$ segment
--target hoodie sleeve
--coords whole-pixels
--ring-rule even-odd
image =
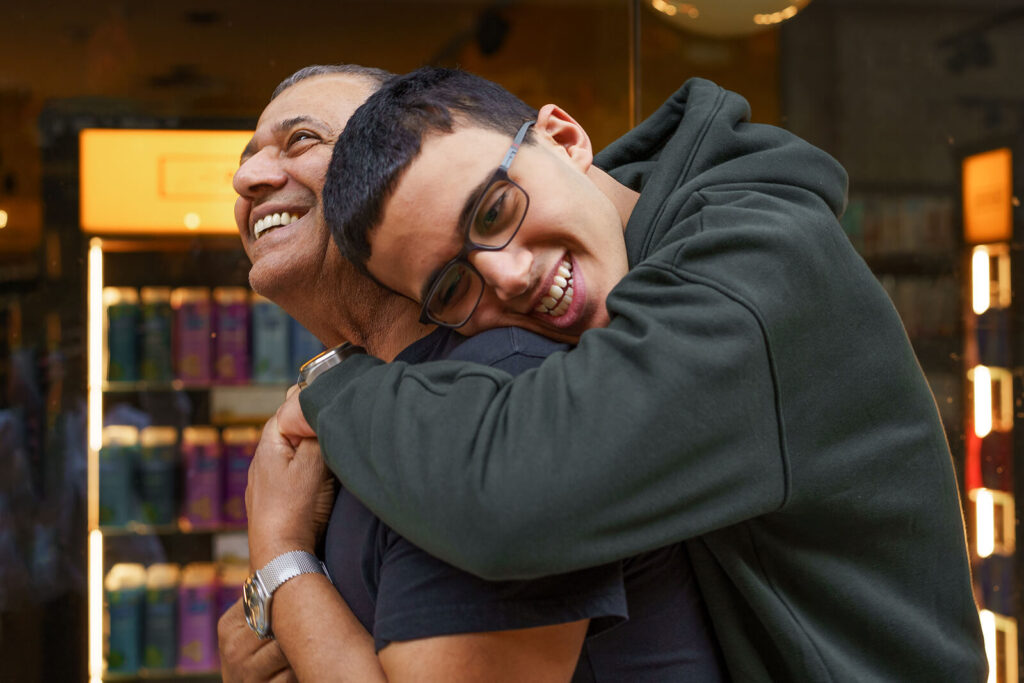
[[[517,378],[491,368],[442,360],[415,366],[356,356],[328,372],[302,393],[301,402],[330,466],[343,482],[383,520],[423,549],[465,570],[492,579],[529,578],[604,563],[712,531],[781,508],[788,494],[789,475],[771,339],[781,334],[763,310],[765,288],[781,301],[809,275],[798,263],[805,233],[836,236],[835,214],[846,188],[841,169],[819,177],[826,155],[779,129],[745,123],[742,99],[700,82],[701,98],[686,90],[683,141],[657,131],[631,140],[658,163],[632,165],[619,179],[644,187],[626,232],[634,267],[609,296],[610,326],[586,331],[574,351],[556,354]],[[795,167],[806,175],[792,183],[785,176]]]

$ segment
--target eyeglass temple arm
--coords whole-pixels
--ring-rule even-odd
[[[522,142],[524,139],[530,127],[536,123],[536,121],[528,121],[521,126],[516,135],[510,148],[501,162],[500,167],[507,171],[516,155]]]

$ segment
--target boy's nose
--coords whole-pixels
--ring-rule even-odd
[[[531,286],[532,255],[529,250],[510,245],[502,250],[492,251],[477,250],[470,253],[469,258],[489,286],[502,301],[510,301],[528,292]]]

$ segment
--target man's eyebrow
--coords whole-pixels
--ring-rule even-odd
[[[256,143],[254,138],[251,138],[246,145],[241,154],[239,160],[239,167],[250,157],[255,154],[256,150]]]
[[[330,131],[330,127],[323,121],[315,117],[308,115],[300,115],[279,121],[273,128],[275,133],[280,133],[288,130],[300,124],[311,123]]]
[[[273,126],[273,132],[278,135],[289,130],[294,127],[301,124],[312,124],[323,129],[326,132],[331,130],[327,123],[315,117],[308,115],[300,115],[280,121]],[[255,137],[248,142],[240,157],[239,164],[244,163],[246,159],[256,153],[256,146]]]

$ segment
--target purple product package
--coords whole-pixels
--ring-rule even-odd
[[[186,383],[205,384],[211,381],[211,357],[212,309],[209,290],[205,288],[177,288],[172,293],[172,306],[174,310],[175,348],[175,365],[177,378]]]
[[[215,360],[214,364],[216,381],[225,384],[235,384],[246,383],[250,380],[249,325],[250,314],[248,289],[239,287],[219,287],[214,289],[213,294],[215,309],[215,333],[214,338]]]
[[[185,473],[182,527],[200,529],[218,527],[221,522],[221,503],[223,486],[220,437],[216,428],[207,426],[189,426],[182,431],[182,457]]]
[[[232,561],[218,564],[218,579],[217,610],[218,618],[242,597],[244,584],[249,574],[248,564]]]
[[[182,572],[178,596],[178,669],[185,672],[214,671],[219,668],[219,660],[216,629],[218,616],[217,611],[217,590],[216,567],[211,563],[193,563],[185,566]]]
[[[224,484],[222,520],[225,526],[245,528],[247,520],[245,505],[245,492],[248,480],[248,471],[261,431],[252,425],[246,427],[228,427],[224,429],[222,437],[223,446]]]

